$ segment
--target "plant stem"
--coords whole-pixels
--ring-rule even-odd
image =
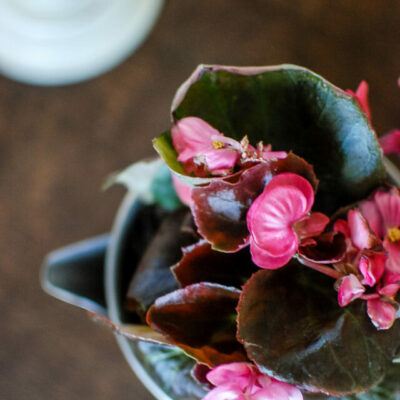
[[[316,263],[309,260],[304,259],[303,257],[297,256],[297,260],[304,265],[308,267],[324,274],[336,280],[340,278],[340,276],[339,272],[327,266]]]

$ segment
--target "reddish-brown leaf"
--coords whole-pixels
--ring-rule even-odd
[[[291,172],[302,176],[309,180],[315,191],[318,184],[313,167],[300,157],[291,153],[284,159],[272,160],[268,162],[257,164],[245,170],[241,174],[229,179],[222,179],[214,180],[206,186],[196,187],[192,190],[192,212],[200,234],[217,250],[227,252],[235,252],[247,245],[249,234],[246,220],[247,212],[253,202],[261,193],[272,177],[284,172]]]
[[[259,269],[252,261],[248,247],[235,253],[224,253],[213,250],[208,242],[203,240],[184,249],[183,248],[184,255],[180,262],[173,267],[172,270],[181,286],[184,287],[195,283],[206,282],[217,283],[240,288],[252,274]]]
[[[197,360],[212,367],[224,363],[247,360],[243,348],[236,338],[236,308],[239,297],[240,291],[235,288],[212,283],[197,283],[175,291],[157,299],[147,313],[147,322],[153,329],[163,334],[170,342],[175,344]]]

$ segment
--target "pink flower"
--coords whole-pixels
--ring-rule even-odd
[[[250,234],[250,249],[254,263],[263,268],[276,269],[286,264],[297,251],[301,238],[316,235],[323,231],[329,220],[326,216],[320,213],[309,214],[314,201],[314,194],[312,186],[305,178],[293,173],[283,173],[272,178],[262,193],[252,204],[247,215],[247,223]]]
[[[400,130],[395,129],[391,131],[379,139],[379,142],[383,150],[384,154],[389,154],[394,153],[400,155]]]
[[[358,209],[352,209],[347,214],[347,221],[340,219],[335,222],[334,226],[334,230],[342,233],[346,237],[347,245],[346,255],[344,259],[335,264],[335,268],[340,271],[343,275],[350,273],[357,275],[361,273],[368,282],[377,281],[382,275],[381,267],[385,257],[379,249],[380,241],[372,231],[365,218]],[[384,258],[375,258],[378,255]],[[372,248],[380,251],[373,251]]]
[[[190,206],[192,199],[191,194],[191,190],[192,188],[184,183],[173,174],[172,175],[172,181],[177,195],[183,204]]]
[[[343,233],[348,239],[347,253],[345,259],[334,265],[344,276],[341,280],[338,290],[338,297],[339,305],[344,307],[354,300],[359,298],[367,301],[367,311],[371,321],[377,329],[389,329],[393,324],[396,318],[397,307],[392,301],[400,287],[400,274],[392,273],[388,268],[390,258],[381,249],[381,243],[377,235],[383,238],[387,229],[383,221],[384,219],[380,213],[379,208],[374,200],[365,200],[360,206],[362,213],[357,209],[348,211],[347,221],[337,220],[333,228]],[[385,192],[376,192],[374,199],[378,198],[378,202],[384,209],[385,220],[393,222],[396,218],[392,219],[388,217],[387,213],[392,216],[397,213],[392,211],[400,207],[394,200],[387,197],[382,198],[381,194],[390,195]],[[388,235],[395,236],[397,231],[390,232],[390,227]],[[372,287],[373,291],[366,292],[366,286]]]
[[[351,302],[356,299],[361,297],[365,291],[365,287],[363,286],[355,275],[349,274],[343,278],[340,284],[338,291],[338,301],[340,306],[343,307],[347,306]]]
[[[209,381],[215,386],[225,386],[231,384],[233,384],[238,387],[241,391],[245,391],[249,385],[255,384],[257,376],[259,375],[257,368],[252,364],[244,362],[234,362],[236,363],[224,364],[219,366],[210,371],[206,376]]]
[[[340,307],[344,307],[350,304],[352,301],[361,297],[365,291],[365,287],[363,286],[355,275],[351,274],[345,276],[342,280],[339,287],[338,294],[338,298]]]
[[[264,146],[262,142],[258,143],[257,149],[252,146],[246,136],[239,142],[231,138],[225,136],[200,118],[194,117],[187,117],[178,121],[172,128],[172,139],[174,147],[178,154],[178,159],[183,165],[185,172],[189,174],[193,173],[197,176],[206,176],[210,175],[224,176],[232,173],[235,166],[243,167],[247,163],[264,162],[274,159],[287,158],[287,153],[283,151],[272,151],[271,145]]]
[[[370,254],[367,253],[362,255],[359,262],[359,270],[363,277],[362,284],[372,287],[376,285],[380,280],[384,274],[385,268],[386,255],[385,254],[370,252]]]
[[[367,301],[367,311],[370,318],[375,327],[380,330],[385,329],[389,329],[393,324],[396,318],[396,309],[392,303],[386,300],[380,298],[375,299],[371,299]]]
[[[236,362],[238,363],[224,364],[215,368],[207,374],[207,379],[216,387],[205,396],[202,400],[302,400],[303,397],[300,391],[294,386],[269,377],[260,373],[256,366],[252,364],[243,362]]]
[[[377,329],[389,329],[393,324],[397,317],[398,308],[398,304],[393,301],[400,287],[400,275],[389,273],[391,272],[385,274],[382,281],[378,287],[376,296],[371,295],[367,302],[367,312],[372,322]]]
[[[383,150],[384,154],[389,154],[394,153],[400,155],[400,130],[395,129],[389,132],[379,139],[379,142]],[[369,87],[366,81],[362,81],[359,85],[355,93],[349,89],[346,92],[352,95],[356,99],[359,104],[361,109],[365,112],[370,122],[372,122],[371,112],[368,99]],[[400,81],[400,77],[398,83],[398,85]]]
[[[340,307],[345,307],[354,300],[359,298],[367,301],[367,312],[370,319],[374,326],[379,330],[389,329],[393,324],[396,318],[397,309],[398,307],[391,299],[397,292],[400,286],[400,283],[392,284],[388,284],[381,287],[378,286],[375,293],[365,294],[365,288],[356,276],[351,274],[344,277],[341,282],[338,291],[338,299]],[[396,282],[400,282],[398,278]]]
[[[346,92],[350,94],[356,99],[360,106],[360,107],[365,113],[370,121],[372,121],[371,117],[371,113],[369,105],[368,97],[369,89],[368,83],[366,81],[362,81],[359,85],[355,93],[349,89]]]
[[[397,188],[393,187],[389,192],[379,191],[375,192],[373,199],[362,202],[360,206],[362,213],[365,217],[374,233],[383,240],[383,245],[388,254],[386,262],[386,268],[390,273],[400,274],[400,194]]]
[[[383,285],[379,289],[380,294],[389,298],[394,298],[400,288],[400,275],[398,274],[393,274],[389,272],[386,272],[385,276],[384,274]]]
[[[379,139],[380,144],[383,150],[384,154],[389,154],[394,153],[398,155],[400,155],[400,130],[396,129],[389,132]],[[400,76],[397,81],[398,86],[400,87]]]
[[[356,210],[350,210],[347,215],[349,232],[352,243],[358,250],[369,249],[373,247],[379,243],[379,241],[371,231],[366,220],[359,210],[355,209]]]
[[[193,172],[197,169],[205,168],[206,171],[214,175],[226,175],[232,171],[238,159],[240,151],[240,144],[236,141],[225,136],[200,118],[194,117],[188,117],[182,119],[175,124],[172,129],[172,136],[173,144],[178,154],[178,161],[182,162],[187,173]]]

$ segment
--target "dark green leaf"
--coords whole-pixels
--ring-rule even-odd
[[[383,381],[378,385],[373,388],[369,391],[365,393],[361,393],[356,395],[348,396],[340,398],[342,400],[400,400],[400,364],[393,364],[390,368]],[[337,400],[337,398],[329,396],[325,396],[320,394],[311,394],[303,392],[304,400]]]
[[[340,308],[337,303],[337,293],[333,290],[333,279],[293,262],[277,271],[262,270],[253,275],[244,287],[238,309],[238,317],[239,335],[244,344],[250,359],[256,362],[263,372],[313,391],[321,391],[338,397],[369,390],[379,383],[383,379],[400,347],[400,321],[396,322],[392,328],[386,331],[377,331],[367,316],[365,301],[358,300],[345,308]]]
[[[142,342],[137,344],[140,351],[139,358],[151,375],[151,378],[160,386],[162,390],[166,392],[171,399],[181,399],[200,400],[205,396],[206,392],[192,377],[192,370],[195,365],[194,359],[190,358],[179,349],[167,347]]]
[[[178,284],[169,268],[179,261],[182,256],[182,248],[196,242],[198,239],[193,228],[191,231],[191,219],[189,210],[186,208],[181,208],[168,215],[162,222],[157,232],[154,236],[144,252],[133,277],[130,283],[127,295],[127,301],[126,308],[137,313],[140,317],[144,318],[145,314],[155,299],[178,288]]]
[[[205,66],[198,68],[188,84],[179,91],[174,103],[173,115],[176,121],[188,116],[200,117],[228,136],[238,140],[247,134],[251,143],[255,144],[262,139],[265,144],[271,143],[274,150],[290,150],[304,158],[314,166],[317,176],[321,182],[316,202],[318,209],[324,212],[329,213],[346,204],[364,197],[374,188],[384,182],[386,176],[382,160],[382,152],[375,135],[365,115],[354,98],[309,70],[291,65],[284,65],[270,68],[247,69]],[[168,165],[176,172],[182,174],[182,168],[176,159],[176,153],[172,145],[170,133],[166,133],[155,141],[155,146]]]

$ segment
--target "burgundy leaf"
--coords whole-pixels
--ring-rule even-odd
[[[335,231],[333,232],[326,232],[314,237],[305,239],[300,245],[298,249],[299,254],[306,259],[318,263],[328,264],[341,261],[344,257],[346,252],[346,237],[340,232]]]
[[[170,342],[174,343],[190,355],[211,367],[224,363],[246,360],[244,350],[236,338],[236,308],[240,293],[238,289],[211,283],[197,283],[175,291],[157,299],[147,313],[147,322],[154,330],[163,334]]]
[[[315,191],[318,185],[312,166],[300,157],[291,153],[285,158],[257,164],[245,170],[241,174],[225,179],[214,180],[206,186],[196,187],[192,190],[192,212],[200,234],[217,250],[227,252],[235,252],[248,244],[249,234],[246,221],[247,212],[253,202],[261,193],[266,185],[275,175],[285,172],[291,172],[302,176],[309,180]]]
[[[199,363],[196,363],[191,372],[192,377],[201,385],[205,386],[209,390],[213,388],[213,385],[207,380],[206,375],[212,370],[207,365]]]
[[[252,262],[248,247],[235,253],[224,253],[213,250],[208,242],[203,240],[182,250],[184,255],[180,262],[172,268],[172,270],[181,286],[184,287],[194,283],[205,282],[217,283],[229,286],[241,287],[253,273],[260,269]]]

